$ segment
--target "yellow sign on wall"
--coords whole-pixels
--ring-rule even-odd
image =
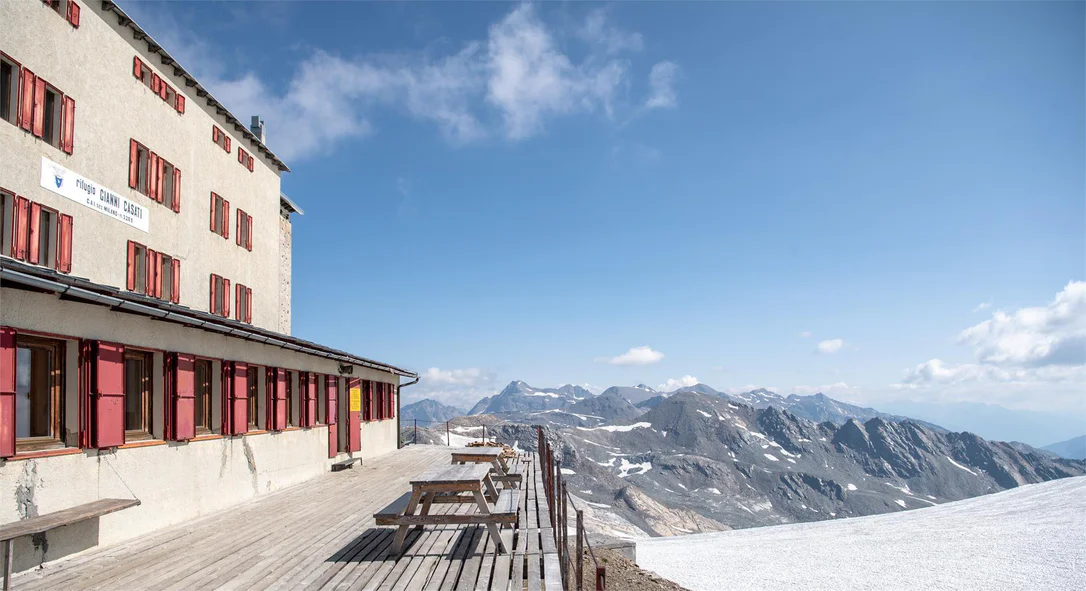
[[[357,412],[361,411],[361,389],[356,387],[357,388],[351,388],[349,394],[350,394],[349,407],[350,412]]]

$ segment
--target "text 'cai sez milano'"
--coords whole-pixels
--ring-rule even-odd
[[[0,1],[0,194],[3,206],[0,305],[0,524],[107,498],[140,497],[142,505],[101,518],[94,541],[110,544],[237,504],[325,473],[334,462],[381,455],[398,448],[399,380],[416,380],[416,373],[291,336],[291,226],[303,211],[280,191],[280,175],[289,169],[265,146],[262,120],[239,121],[125,14],[109,1]],[[49,559],[87,547],[75,527],[49,533]],[[16,571],[41,562],[45,549],[29,536],[16,541]]]

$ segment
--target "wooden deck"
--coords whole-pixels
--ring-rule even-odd
[[[409,479],[434,465],[451,463],[449,447],[417,445],[408,447],[350,470],[329,474],[223,512],[108,547],[98,548],[13,576],[13,588],[21,591],[69,589],[357,589],[454,590],[469,589],[514,591],[562,588],[554,539],[536,456],[525,463],[521,511],[516,527],[501,530],[512,552],[497,555],[484,526],[433,526],[409,533],[403,557],[387,556],[395,528],[375,526],[373,514],[410,489]],[[467,505],[435,505],[433,511],[475,511]]]

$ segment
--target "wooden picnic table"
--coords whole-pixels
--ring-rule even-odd
[[[492,479],[501,482],[504,486],[519,487],[523,477],[522,468],[518,462],[517,467],[511,468],[506,460],[503,448],[493,447],[464,447],[451,449],[452,464],[466,464],[470,463],[487,464],[492,466]]]
[[[486,524],[494,545],[507,553],[508,549],[501,539],[498,526],[503,523],[515,523],[519,501],[519,491],[510,489],[498,492],[490,477],[490,466],[483,464],[468,464],[434,467],[411,480],[412,491],[403,495],[383,510],[374,515],[377,525],[397,525],[398,529],[394,538],[391,553],[398,556],[402,551],[404,541],[411,526],[420,528],[426,525],[464,524]],[[475,505],[476,513],[429,515],[429,509],[433,503],[462,503]]]

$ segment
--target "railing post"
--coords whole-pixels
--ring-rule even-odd
[[[562,545],[562,564],[563,580],[568,581],[569,566],[568,561],[568,505],[567,486],[562,476],[560,493],[561,503],[561,521],[560,526]]]
[[[583,583],[583,565],[584,543],[584,533],[583,510],[576,510],[576,587],[577,591],[582,591]]]
[[[563,566],[563,552],[561,532],[562,508],[562,488],[563,484],[561,476],[561,459],[555,461],[556,469],[556,493],[555,522],[553,530],[558,553],[560,573],[564,572]]]
[[[451,447],[451,437],[450,432],[449,421],[446,421],[447,441],[447,446]]]
[[[417,418],[413,420],[414,422],[414,428],[413,443],[417,445]]]

